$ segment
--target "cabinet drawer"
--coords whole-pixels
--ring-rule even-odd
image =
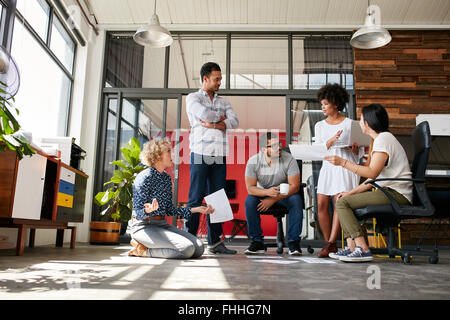
[[[74,198],[72,195],[68,195],[63,193],[61,193],[59,191],[57,201],[57,205],[60,206],[71,208],[73,207],[73,202]]]
[[[71,222],[83,222],[83,213],[80,214],[80,213],[73,209],[60,206],[59,206],[57,210],[57,216],[56,220],[58,221]]]
[[[59,192],[62,193],[69,195],[74,195],[74,184],[72,184],[66,181],[62,180],[60,180],[59,188]]]
[[[60,180],[62,180],[70,183],[73,184],[75,183],[75,179],[76,173],[72,171],[67,169],[68,168],[61,167],[60,172]]]

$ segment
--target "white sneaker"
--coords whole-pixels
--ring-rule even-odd
[[[265,247],[263,243],[261,242],[256,241],[252,241],[250,245],[246,251],[245,250],[245,254],[250,255],[264,255],[265,253]]]
[[[300,250],[296,250],[294,249],[293,251],[289,250],[288,253],[291,256],[302,256],[302,252],[300,248]]]
[[[342,249],[344,250],[340,250],[336,253],[329,253],[329,255],[328,255],[330,258],[339,260],[341,257],[346,256],[351,253],[351,250],[349,249]]]

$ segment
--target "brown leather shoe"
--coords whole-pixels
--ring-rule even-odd
[[[327,242],[323,247],[321,251],[319,252],[317,256],[320,258],[324,258],[328,257],[329,253],[333,253],[337,252],[337,247],[336,242],[333,243]]]

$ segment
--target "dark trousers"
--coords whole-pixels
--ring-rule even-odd
[[[277,203],[289,209],[287,240],[288,242],[298,242],[302,231],[303,215],[303,200],[298,193],[297,193],[277,202]],[[261,222],[260,213],[257,208],[258,205],[264,197],[257,197],[252,195],[248,195],[245,201],[246,217],[248,228],[248,234],[253,241],[263,242],[263,232],[261,226]]]
[[[188,205],[190,207],[197,207],[201,205],[205,196],[215,192],[225,187],[226,181],[226,157],[215,157],[207,156],[191,153],[190,174],[190,183]],[[222,223],[210,223],[209,215],[207,215],[208,244],[211,245],[219,242],[223,231],[222,228]],[[192,213],[188,220],[186,222],[186,226],[189,233],[196,235],[199,227],[200,215],[199,213]]]

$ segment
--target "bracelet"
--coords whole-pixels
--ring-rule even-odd
[[[344,169],[348,161],[347,158],[344,163],[343,167]]]

